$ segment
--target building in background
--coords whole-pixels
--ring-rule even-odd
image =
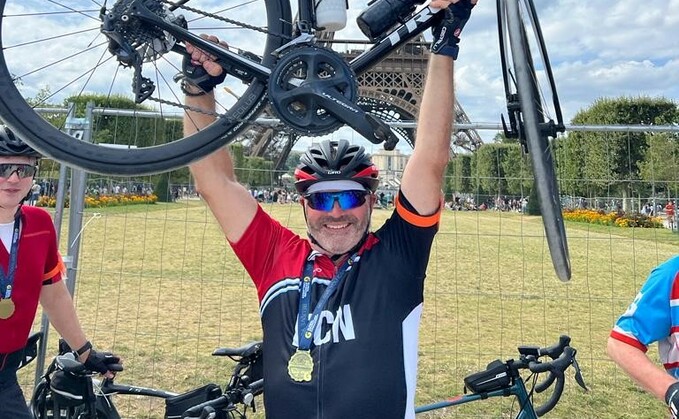
[[[403,154],[400,150],[396,149],[389,151],[382,149],[372,154],[372,162],[376,165],[380,172],[380,177],[381,181],[379,189],[392,190],[398,190],[402,174],[410,155]]]

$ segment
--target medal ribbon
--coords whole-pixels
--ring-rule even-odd
[[[6,275],[4,270],[0,265],[0,299],[11,299],[12,287],[17,264],[18,249],[18,245],[20,234],[20,216],[18,213],[15,218],[12,241],[9,256],[8,271]]]
[[[337,272],[328,285],[326,289],[319,299],[310,318],[311,290],[311,285],[313,277],[313,259],[307,260],[300,285],[300,294],[298,320],[298,346],[299,350],[308,350],[310,349],[313,336],[313,332],[319,319],[321,311],[325,308],[329,299],[334,293],[353,266],[361,258],[355,254],[350,256]]]

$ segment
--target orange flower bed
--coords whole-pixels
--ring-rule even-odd
[[[148,204],[155,204],[157,201],[157,196],[153,194],[149,195],[119,194],[112,195],[107,195],[91,196],[89,195],[85,197],[85,208],[98,208],[129,205]],[[56,199],[53,197],[41,196],[36,205],[40,207],[56,207]],[[65,207],[69,207],[69,200],[68,197],[65,201]]]
[[[663,228],[663,220],[659,217],[651,217],[637,213],[619,213],[613,212],[607,213],[601,210],[598,211],[586,209],[577,209],[573,210],[564,210],[563,215],[564,219],[570,221],[583,222],[593,224],[622,227],[655,228]]]

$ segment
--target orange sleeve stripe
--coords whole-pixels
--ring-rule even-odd
[[[48,280],[54,278],[57,274],[61,273],[62,275],[65,274],[66,269],[65,265],[61,259],[60,257],[58,264],[51,270],[43,275],[43,281]]]
[[[436,213],[427,216],[423,216],[410,212],[404,208],[400,201],[400,196],[401,195],[397,194],[396,201],[396,209],[399,215],[406,221],[414,226],[426,228],[427,227],[431,227],[439,223],[442,211],[442,205],[440,205]]]

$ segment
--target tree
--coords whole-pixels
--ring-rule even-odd
[[[637,185],[640,178],[640,164],[644,158],[648,145],[645,133],[621,132],[574,132],[568,136],[565,153],[582,159],[581,179],[588,179],[582,184],[590,194],[611,193],[619,193],[625,198],[633,192],[630,185]],[[599,99],[589,109],[579,112],[573,119],[574,124],[641,124],[650,125],[673,120],[677,113],[676,105],[669,100],[661,99],[620,97],[616,99]],[[573,164],[564,163],[564,167],[572,168]]]
[[[676,182],[679,172],[679,137],[675,134],[661,133],[647,135],[648,149],[644,159],[640,164],[640,174],[642,178],[651,185],[653,191],[657,192],[656,184],[667,193],[669,198],[677,195],[676,186]]]
[[[477,165],[477,173],[480,187],[489,195],[497,196],[507,194],[508,188],[503,165],[502,164],[507,155],[508,145],[495,143],[491,144],[484,144],[476,151]]]
[[[448,178],[446,194],[459,193],[470,193],[474,192],[472,174],[472,163],[473,155],[467,154],[457,154],[449,163],[447,171],[447,180]]]
[[[96,115],[92,122],[92,143],[109,143],[147,147],[170,142],[183,137],[183,128],[181,119],[157,118],[148,118],[136,116]],[[72,102],[76,107],[76,116],[83,117],[88,103],[92,102],[98,108],[134,110],[147,112],[155,110],[149,107],[136,104],[132,99],[119,95],[95,94],[83,94],[65,99],[64,106],[68,106]]]
[[[524,154],[521,147],[518,143],[504,143],[504,157],[501,162],[502,170],[504,174],[507,187],[507,194],[515,196],[525,196],[529,193],[533,186],[533,172],[530,157]]]
[[[171,192],[169,186],[170,172],[160,174],[156,183],[154,187],[154,191],[158,202],[172,202],[173,200]]]

